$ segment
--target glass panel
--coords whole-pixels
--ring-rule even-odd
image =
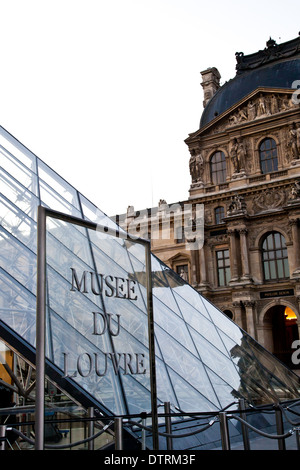
[[[0,128],[0,145],[5,149],[6,153],[13,155],[24,165],[29,169],[36,173],[36,157],[25,147],[1,127]]]
[[[79,209],[77,193],[73,187],[71,186],[46,165],[38,159],[38,170],[39,178],[46,182],[48,186],[50,186],[60,197],[64,199],[70,204]]]
[[[44,204],[46,206],[53,210],[55,210],[66,214],[71,215],[78,217],[82,217],[80,211],[71,204],[65,200],[62,196],[55,191],[44,182],[40,180],[40,194],[41,200]]]
[[[211,398],[209,399],[217,405],[217,399],[213,390],[207,378],[203,365],[199,360],[168,335],[160,328],[156,326],[156,333],[163,357],[165,363],[174,370],[188,383],[202,394]]]
[[[228,384],[230,384],[232,388],[238,390],[240,383],[240,378],[234,365],[229,358],[224,355],[205,339],[194,331],[192,331],[192,335],[200,357],[204,364],[208,366],[216,374],[222,377],[222,381],[224,381]]]
[[[175,338],[184,347],[188,349],[195,355],[197,355],[197,352],[192,341],[188,330],[183,320],[175,314],[166,306],[154,297],[155,322],[163,328],[171,337]]]
[[[16,239],[14,239],[4,232],[0,226],[0,247],[3,247],[0,251],[0,259],[1,267],[25,287],[35,294],[36,290],[36,258],[34,253],[29,250]]]
[[[3,175],[11,176],[14,180],[23,182],[22,184],[18,183],[18,186],[24,190],[27,189],[32,193],[36,195],[38,190],[36,173],[35,174],[12,157],[7,155],[4,150],[0,148],[1,166],[3,169],[1,173]]]
[[[216,409],[216,403],[210,400],[214,398],[214,394],[205,396],[201,394],[198,390],[194,388],[186,382],[172,369],[168,368],[168,373],[171,379],[177,399],[179,404],[179,408],[183,411],[188,412],[196,412],[200,409],[204,412],[211,411]],[[202,368],[200,363],[198,373],[203,374],[204,378],[206,374],[204,369]]]
[[[36,223],[22,212],[13,206],[0,195],[0,222],[2,227],[8,232],[16,238],[20,240],[24,245],[28,247],[34,252],[36,252]]]
[[[0,316],[1,320],[15,331],[32,345],[35,345],[36,306],[36,297],[23,287],[9,275],[0,266],[0,289],[1,293],[0,300]]]
[[[140,301],[140,292],[123,242],[108,235],[85,229],[89,237],[84,237],[84,232],[70,224],[47,217],[47,263],[51,265],[47,269],[49,299],[52,315],[48,326],[53,328],[53,324],[63,321],[64,335],[59,335],[59,327],[53,338],[53,351],[56,362],[64,369],[67,376],[72,376],[87,391],[100,398],[103,404],[106,398],[115,412],[121,409],[123,413],[128,412],[124,407],[129,406],[131,410],[150,410],[150,378],[148,346],[148,318],[144,300]],[[124,395],[124,391],[129,393],[126,401]],[[117,403],[120,394],[122,394],[121,403]],[[63,246],[64,239],[69,246]],[[109,251],[108,255],[102,250]]]

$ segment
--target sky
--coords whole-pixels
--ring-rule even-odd
[[[232,0],[109,0],[0,0],[1,25],[0,30],[1,57],[0,90],[0,125],[9,132],[109,216],[125,213],[129,204],[138,210],[157,206],[159,200],[164,199],[170,204],[188,199],[191,180],[188,165],[190,154],[184,140],[199,128],[203,99],[201,71],[215,66],[221,74],[221,85],[235,76],[235,52],[249,54],[265,48],[270,37],[279,43],[294,39],[300,31],[298,0],[278,1],[254,0],[247,2]]]

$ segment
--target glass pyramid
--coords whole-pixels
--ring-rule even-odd
[[[78,400],[89,397],[98,408],[110,414],[132,414],[150,410],[150,388],[145,276],[145,256],[143,248],[129,240],[124,240],[53,219],[47,225],[47,360],[55,375],[72,384]],[[245,332],[152,254],[153,301],[158,405],[169,401],[172,408],[190,412],[203,412],[220,410],[240,398],[245,398],[248,403],[256,405],[299,398],[299,381],[297,376],[263,348]],[[116,229],[115,223],[5,130],[0,128],[1,191],[0,196],[0,291],[0,319],[3,337],[7,331],[7,342],[16,335],[25,351],[34,351],[36,336],[37,209],[39,205]],[[108,321],[103,315],[109,311]]]

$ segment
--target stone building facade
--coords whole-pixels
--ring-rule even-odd
[[[300,37],[279,45],[270,39],[264,49],[248,56],[238,52],[235,78],[220,86],[220,74],[216,68],[208,69],[201,73],[204,99],[199,129],[189,135],[185,141],[189,150],[189,164],[191,182],[188,200],[170,205],[161,200],[157,208],[136,212],[131,206],[126,215],[116,217],[119,224],[128,231],[151,238],[154,253],[267,349],[292,368],[299,368],[299,364],[293,359],[300,335],[300,228],[300,94],[296,91],[300,84]],[[196,233],[198,237],[198,246],[189,243]]]

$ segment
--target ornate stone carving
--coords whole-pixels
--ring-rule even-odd
[[[276,189],[272,190],[271,189],[267,189],[253,198],[253,209],[254,213],[257,213],[278,208],[284,204],[286,199],[286,195],[285,191]]]
[[[228,125],[231,126],[237,125],[247,121],[249,122],[259,118],[265,117],[285,111],[295,106],[291,99],[286,95],[274,94],[264,94],[260,93],[258,97],[250,99],[243,107],[232,113],[229,117],[228,121]]]
[[[288,58],[298,53],[299,51],[300,38],[298,37],[291,41],[278,45],[275,40],[270,38],[266,43],[266,49],[260,50],[254,54],[246,55],[242,52],[236,52],[236,59],[237,63],[236,66],[237,74],[241,74],[248,70],[252,70],[257,68],[268,63],[270,63],[279,59]]]
[[[288,198],[288,202],[293,201],[300,200],[300,184],[299,182],[295,182],[294,184],[290,186],[290,188]]]
[[[200,152],[194,149],[191,150],[191,155],[189,163],[190,172],[192,180],[192,183],[195,183],[202,182],[202,180],[204,169],[204,160]]]
[[[233,164],[234,170],[234,174],[238,174],[243,173],[245,172],[246,162],[246,150],[245,145],[242,139],[240,138],[241,139],[234,138],[231,143],[230,146],[230,157]]]
[[[288,143],[287,147],[288,147],[289,154],[292,160],[298,160],[300,157],[300,126],[298,126],[294,123],[289,127],[288,134]]]
[[[254,300],[243,300],[242,302],[245,308],[254,308],[256,305],[256,301]]]
[[[247,213],[247,209],[246,204],[244,200],[244,197],[239,195],[236,195],[231,198],[231,201],[227,211],[227,216],[237,215],[241,214],[245,214]]]
[[[205,209],[204,217],[205,223],[206,224],[210,225],[211,223],[212,225],[212,213],[210,209]]]

